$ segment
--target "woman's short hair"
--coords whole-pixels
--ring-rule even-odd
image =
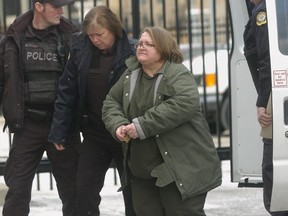
[[[109,7],[102,5],[98,5],[90,10],[86,15],[83,22],[82,29],[83,33],[86,34],[88,29],[90,25],[98,25],[109,30],[110,31],[117,37],[118,37],[122,38],[123,34],[123,27],[122,23],[115,13],[113,13]]]
[[[162,59],[177,63],[182,63],[183,61],[183,56],[175,40],[169,32],[165,29],[161,27],[146,27],[140,35],[140,36],[145,32],[146,32],[151,36],[152,42],[160,54]]]

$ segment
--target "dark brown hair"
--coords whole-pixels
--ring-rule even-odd
[[[123,34],[123,27],[122,23],[118,17],[113,13],[109,7],[103,5],[99,5],[91,9],[86,15],[83,22],[82,29],[84,34],[86,34],[87,30],[90,25],[99,25],[104,28],[108,29],[110,31],[117,37],[118,37],[122,38]]]

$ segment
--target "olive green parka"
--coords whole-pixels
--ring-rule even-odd
[[[221,185],[222,178],[220,161],[210,133],[208,125],[202,114],[198,91],[193,75],[184,65],[166,62],[158,73],[157,81],[155,82],[154,103],[154,107],[147,110],[145,114],[134,119],[133,120],[138,132],[140,140],[153,137],[157,143],[164,162],[152,171],[151,176],[157,177],[156,186],[162,187],[172,182],[175,182],[183,200],[209,191]],[[116,140],[115,131],[119,126],[129,124],[128,117],[128,109],[136,109],[130,106],[130,100],[133,93],[138,76],[142,71],[141,66],[135,57],[125,60],[128,68],[117,83],[113,87],[107,96],[103,106],[103,120],[107,128]],[[122,186],[124,187],[129,181],[129,177],[125,171],[122,177]],[[131,144],[122,143],[124,150],[126,167],[128,145]]]

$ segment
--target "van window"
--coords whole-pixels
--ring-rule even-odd
[[[288,1],[286,0],[279,0],[275,1],[276,5],[277,17],[278,41],[278,45],[280,52],[284,55],[288,55],[288,13]]]

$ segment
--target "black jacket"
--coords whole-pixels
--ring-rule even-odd
[[[254,7],[252,11],[252,15],[249,20],[245,27],[244,38],[244,52],[253,80],[256,89],[258,94],[257,102],[256,103],[257,107],[266,107],[268,102],[269,97],[271,90],[271,73],[270,56],[269,49],[268,32],[266,12],[266,7],[265,0],[263,0],[261,3]]]
[[[60,78],[57,97],[55,104],[55,110],[50,134],[48,138],[49,142],[65,144],[65,139],[67,135],[75,130],[79,129],[80,126],[86,113],[87,80],[92,53],[92,49],[95,48],[88,36],[82,33],[78,33],[74,35],[73,40],[71,53],[65,70],[62,77]],[[127,37],[125,32],[123,32],[123,38],[118,38],[116,42],[116,54],[108,80],[110,89],[115,84],[126,69],[125,60],[133,54],[133,50]]]
[[[25,111],[24,92],[24,85],[23,74],[21,64],[21,38],[25,31],[27,26],[31,24],[33,17],[33,11],[31,10],[16,18],[15,20],[11,25],[5,34],[2,38],[0,44],[0,104],[2,104],[3,114],[5,119],[5,123],[9,128],[12,132],[23,127]],[[62,17],[59,25],[56,27],[60,33],[63,40],[62,42],[68,54],[69,50],[71,39],[71,34],[80,30],[68,20]]]

